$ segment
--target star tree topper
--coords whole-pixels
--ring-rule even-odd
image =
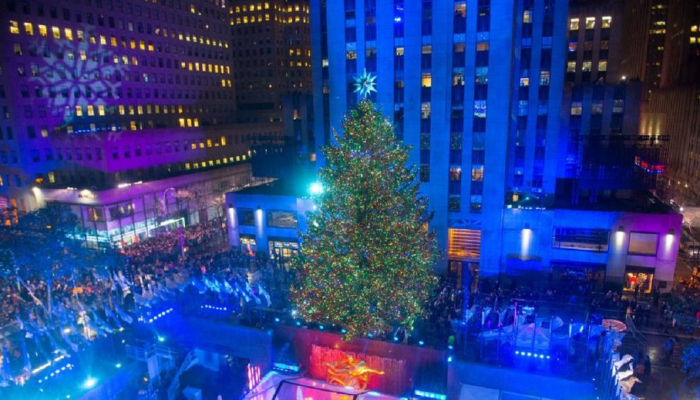
[[[365,68],[362,74],[356,77],[354,85],[355,86],[354,93],[359,93],[361,97],[365,98],[373,92],[377,92],[376,87],[376,83],[375,81],[377,77],[367,72]]]

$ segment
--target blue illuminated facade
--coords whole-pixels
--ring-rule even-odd
[[[583,71],[588,55],[583,42],[579,53],[566,48],[579,38],[579,30],[570,29],[569,2],[560,0],[395,1],[347,0],[343,2],[311,0],[315,127],[318,165],[324,165],[319,149],[329,143],[344,114],[360,101],[353,89],[354,79],[365,70],[376,75],[378,92],[369,96],[395,124],[397,137],[411,146],[410,161],[419,167],[423,193],[428,196],[434,216],[431,225],[445,254],[439,269],[468,284],[469,277],[487,277],[526,270],[545,272],[576,269],[600,276],[600,281],[624,286],[629,272],[642,271],[647,283],[654,274],[665,285],[672,281],[681,218],[659,204],[652,207],[634,205],[639,194],[633,191],[617,192],[609,189],[633,189],[619,182],[606,181],[614,187],[596,187],[596,178],[581,174],[574,164],[581,164],[581,155],[591,158],[591,153],[580,151],[569,131],[583,115],[587,120],[577,134],[596,133],[587,119],[612,126],[616,120],[632,135],[638,123],[638,85],[618,83],[617,59],[599,44],[611,32],[609,14],[618,22],[618,13],[596,12],[597,32],[581,28],[582,42],[595,37],[596,75]],[[654,242],[654,247],[638,258],[634,250],[645,241]],[[567,82],[569,61],[576,60],[578,76]],[[599,96],[604,103],[601,119],[591,115]],[[595,89],[600,79],[612,78],[611,85]],[[588,179],[585,190],[577,186],[582,176]],[[627,237],[613,244],[617,230]],[[561,247],[562,236],[576,248]],[[632,219],[635,231],[650,234],[631,236]],[[612,108],[623,102],[623,112]],[[603,247],[587,248],[591,241]],[[620,133],[602,129],[602,134]],[[590,84],[580,84],[588,76]]]
[[[371,97],[395,123],[398,137],[411,147],[411,161],[419,166],[423,189],[435,214],[432,224],[442,248],[448,249],[445,260],[478,264],[481,275],[498,274],[501,268],[502,219],[507,197],[537,197],[543,204],[554,195],[556,181],[557,149],[564,78],[565,37],[568,1],[555,0],[522,1],[518,0],[459,2],[442,0],[430,1],[367,1],[324,2],[319,0],[311,2],[317,149],[328,142],[331,129],[337,129],[344,113],[358,102],[358,97],[352,90],[353,78],[365,69],[377,76],[378,92]],[[457,244],[461,237],[472,245],[466,250]]]

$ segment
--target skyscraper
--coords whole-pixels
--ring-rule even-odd
[[[700,3],[692,0],[675,0],[668,2],[666,32],[663,48],[663,63],[659,73],[660,89],[652,92],[642,115],[641,128],[643,133],[650,135],[664,135],[669,137],[669,151],[667,163],[667,172],[664,177],[664,181],[659,187],[660,193],[668,200],[672,200],[687,208],[700,206],[700,139],[697,134],[700,124]],[[689,222],[696,226],[700,223],[697,219]]]
[[[372,97],[396,125],[398,137],[411,147],[411,161],[419,166],[422,186],[435,212],[433,227],[437,230],[440,244],[447,247],[449,235],[476,245],[469,251],[471,258],[480,259],[482,273],[499,270],[499,250],[482,244],[500,242],[502,211],[506,204],[526,199],[535,206],[543,206],[554,194],[563,75],[565,36],[553,33],[566,31],[567,1],[478,1],[473,2],[411,1],[376,2],[367,0],[338,2],[312,1],[312,33],[319,33],[321,40],[314,40],[314,80],[316,129],[317,147],[328,142],[329,128],[337,129],[343,113],[357,103],[358,95],[352,91],[353,78],[364,70],[377,76],[378,90]]]
[[[284,96],[307,94],[311,92],[311,54],[309,12],[309,1],[285,0],[273,0],[263,2],[233,1],[228,4],[233,37],[232,45],[237,108],[239,122],[281,120]]]
[[[664,61],[664,48],[667,31],[667,23],[669,0],[629,0],[625,4],[623,27],[624,27],[621,66],[621,74],[631,80],[638,79],[645,83],[645,100],[648,100],[651,93],[660,87],[662,65]]]
[[[256,141],[273,141],[281,136],[281,124],[252,124],[244,128],[233,126],[235,106],[229,13],[224,1],[216,0],[142,2],[95,0],[41,3],[10,0],[2,4],[0,38],[3,44],[0,83],[0,107],[4,113],[0,121],[0,191],[1,207],[28,211],[41,205],[43,198],[36,193],[42,189],[90,189],[99,200],[99,192],[138,182],[156,181],[209,170],[228,171],[239,180],[238,172],[227,169],[250,159],[249,146]],[[168,185],[177,186],[177,182],[169,181]]]
[[[397,138],[411,146],[409,161],[418,167],[422,192],[428,197],[434,216],[431,223],[445,256],[438,268],[468,285],[479,279],[505,273],[517,275],[526,271],[589,271],[596,281],[620,284],[644,280],[651,291],[651,275],[663,283],[674,279],[676,235],[680,230],[680,218],[652,198],[607,190],[601,198],[585,204],[555,204],[556,191],[572,189],[557,184],[568,177],[570,122],[583,114],[583,106],[564,85],[569,61],[574,61],[571,83],[586,86],[589,103],[585,112],[587,124],[596,92],[596,102],[606,100],[606,112],[589,119],[600,122],[600,134],[614,134],[612,127],[634,124],[634,101],[626,87],[603,86],[601,93],[593,87],[600,81],[615,84],[622,78],[611,64],[615,57],[608,48],[612,45],[613,14],[601,11],[579,18],[575,27],[568,18],[568,0],[390,1],[358,0],[334,1],[312,0],[311,11],[316,149],[330,142],[332,130],[339,130],[342,116],[360,100],[353,90],[355,79],[365,72],[376,76],[377,92],[369,96],[395,124]],[[646,256],[639,270],[626,268],[640,247]],[[630,98],[629,114],[620,108]],[[667,238],[665,247],[656,246],[662,236]],[[629,233],[646,227],[650,234]],[[579,134],[594,132],[584,125]],[[603,280],[601,269],[608,271]]]

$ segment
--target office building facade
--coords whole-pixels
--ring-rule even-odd
[[[252,125],[244,133],[233,127],[235,105],[229,12],[225,2],[219,0],[136,2],[117,0],[79,0],[57,3],[25,2],[10,0],[2,3],[0,39],[6,44],[2,46],[2,74],[0,78],[0,106],[2,110],[0,146],[0,197],[4,206],[20,212],[32,210],[42,204],[29,188],[68,188],[103,190],[139,181],[152,181],[206,170],[227,168],[233,164],[246,162],[251,156],[249,146],[256,141],[274,141],[282,135],[281,124]]]
[[[356,1],[334,2],[312,1],[312,35],[319,37],[313,41],[315,131],[317,148],[328,143],[331,129],[338,130],[343,114],[360,100],[353,90],[354,78],[365,70],[377,76],[378,92],[371,97],[396,125],[397,137],[412,147],[409,161],[419,167],[422,189],[435,213],[432,224],[437,233],[440,246],[446,249],[465,241],[474,245],[464,260],[478,262],[482,276],[499,273],[501,264],[500,247],[485,244],[500,243],[502,213],[506,204],[529,198],[543,206],[554,194],[562,87],[564,79],[565,36],[553,33],[566,31],[567,1],[482,1],[468,2],[432,1],[417,2],[396,0],[392,2]]]
[[[630,130],[634,130],[635,99],[625,83],[621,89],[603,85],[602,93],[593,86],[601,80],[619,83],[620,73],[608,63],[620,64],[609,51],[613,43],[613,14],[601,11],[579,18],[579,25],[592,17],[590,30],[583,24],[572,30],[567,1],[533,0],[455,2],[449,1],[406,1],[378,2],[367,0],[337,2],[314,0],[311,5],[316,148],[330,143],[332,130],[340,131],[341,117],[361,99],[353,90],[354,79],[364,71],[377,76],[377,92],[369,96],[395,124],[397,138],[411,146],[409,162],[418,167],[422,193],[428,196],[434,216],[430,227],[436,231],[444,261],[437,269],[457,277],[489,277],[504,273],[552,270],[555,265],[592,271],[601,268],[607,272],[604,280],[623,285],[629,267],[652,268],[643,273],[653,275],[658,253],[656,243],[672,231],[669,250],[660,255],[667,263],[657,271],[662,281],[671,281],[680,219],[665,210],[657,210],[662,220],[643,240],[654,241],[654,256],[649,249],[648,259],[632,260],[638,237],[612,245],[610,231],[629,236],[626,219],[630,210],[618,194],[608,193],[590,208],[574,203],[556,204],[557,183],[567,176],[572,106],[579,95],[592,103],[605,102],[605,108],[592,119],[600,123],[600,135],[612,133],[613,122],[630,118]],[[601,248],[579,251],[555,245],[570,232],[575,243],[601,242]],[[572,80],[565,90],[568,61],[575,61]],[[615,99],[632,103],[624,113],[615,108]],[[573,39],[583,47],[566,52]],[[583,104],[575,106],[574,118],[583,113]],[[579,83],[583,89],[580,93],[572,89]],[[324,165],[323,157],[318,154],[318,165]],[[591,49],[585,47],[590,35]]]
[[[234,1],[228,3],[233,40],[232,47],[237,108],[239,112],[237,118],[241,122],[281,121],[283,117],[283,97],[296,95],[305,100],[301,94],[311,93],[311,45],[308,1],[294,0],[273,0],[252,3],[245,1]]]

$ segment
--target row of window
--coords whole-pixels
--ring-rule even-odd
[[[269,22],[271,18],[269,13],[260,14],[233,18],[230,19],[230,26],[238,25],[242,25],[251,23]],[[285,16],[274,15],[274,21],[276,22],[289,24],[296,23],[309,23],[309,17],[299,15],[283,17]]]
[[[31,36],[37,35],[45,38],[49,37],[49,27],[52,38],[57,40],[64,39],[70,41],[87,42],[91,44],[97,44],[98,40],[100,45],[107,45],[107,36],[103,35],[96,36],[89,34],[82,30],[74,30],[71,28],[63,28],[55,26],[49,26],[42,24],[37,24],[35,32],[34,24],[30,22],[25,22],[21,23],[15,20],[10,20],[9,25],[10,33],[18,35],[22,33]],[[181,41],[197,44],[228,49],[230,44],[226,41],[219,40],[208,37],[180,33],[168,32],[168,28],[155,28],[156,35]],[[157,46],[160,52],[161,45],[158,42],[155,47],[152,41],[138,40],[131,38],[128,47],[126,38],[123,35],[119,41],[123,48],[137,49],[151,52],[155,51]],[[115,35],[111,35],[109,42],[112,47],[118,47],[118,40]]]
[[[164,22],[195,29],[222,34],[226,34],[225,19],[225,14],[217,9],[204,15],[210,15],[215,18],[206,18],[192,17],[187,14],[179,15],[160,10],[151,6],[144,7],[142,11],[140,6],[135,6],[135,11],[133,5],[128,1],[125,13],[145,18],[149,23],[127,21],[102,14],[85,13],[85,22],[90,25],[107,26],[111,28],[124,29],[150,34],[159,34],[158,29],[153,30],[150,22],[160,20]],[[64,21],[71,21],[71,12],[76,23],[83,23],[83,10],[77,7],[73,10],[66,8],[62,8],[62,16]],[[108,4],[109,11],[125,12],[121,0],[117,0],[117,6]],[[43,3],[36,3],[36,14],[41,17],[46,15]],[[49,16],[54,19],[58,19],[58,8],[52,5],[49,10]],[[9,12],[16,12],[16,4],[15,0],[9,0],[7,4]],[[25,1],[22,7],[22,12],[27,15],[31,13],[29,2]],[[113,0],[107,0],[111,4]]]
[[[607,252],[609,248],[610,230],[605,229],[581,228],[555,227],[554,231],[552,247],[556,248],[600,252]],[[656,256],[658,251],[659,234],[652,232],[629,232],[628,254],[651,256]],[[619,245],[625,234],[624,232],[615,232],[617,245]]]
[[[267,211],[267,227],[288,228],[292,228],[296,229],[298,226],[298,217],[295,212],[285,211]],[[246,208],[239,208],[236,210],[238,219],[238,225],[243,226],[255,226],[256,223],[255,210]],[[260,211],[260,217],[262,217],[262,211]]]
[[[590,17],[584,17],[584,24],[581,24],[581,18],[574,18],[570,19],[569,24],[569,30],[579,30],[580,28],[591,29],[595,29],[597,17],[594,16]],[[610,29],[612,21],[612,16],[602,16],[600,19],[601,29]]]

